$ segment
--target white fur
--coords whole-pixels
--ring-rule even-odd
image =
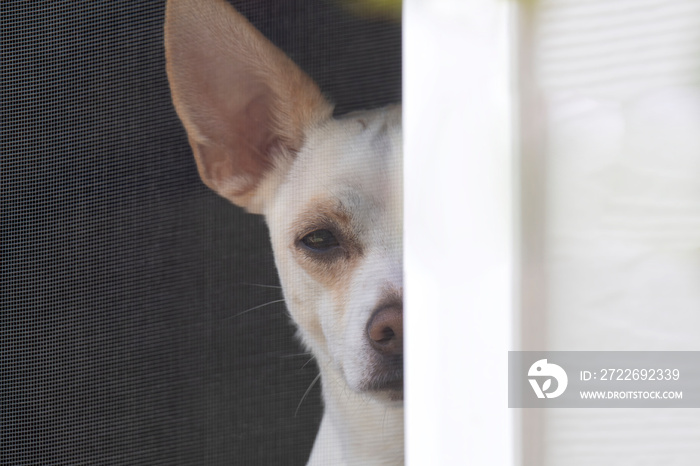
[[[367,362],[372,351],[365,337],[367,321],[387,285],[402,291],[402,191],[400,107],[367,112],[357,113],[340,120],[331,121],[309,132],[307,141],[273,200],[264,212],[270,231],[275,258],[290,313],[299,326],[302,339],[316,357],[321,373],[325,413],[309,465],[361,464],[366,465],[403,464],[403,402],[389,400],[359,391],[361,384],[368,374]],[[353,213],[363,227],[362,239],[366,250],[360,265],[356,268],[346,300],[340,305],[332,301],[331,292],[302,270],[292,254],[294,238],[288,227],[303,211],[305,204],[301,199],[325,199],[336,198],[354,209]],[[303,325],[309,314],[319,314],[323,333],[315,332]],[[366,129],[357,120],[367,123]]]

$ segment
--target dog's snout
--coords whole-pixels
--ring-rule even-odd
[[[373,348],[384,355],[391,356],[403,355],[403,313],[401,307],[393,306],[389,306],[380,309],[374,313],[368,324],[367,330],[370,343]]]

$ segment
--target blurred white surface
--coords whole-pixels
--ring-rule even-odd
[[[546,150],[548,159],[546,265],[548,280],[548,350],[700,350],[700,85],[700,2],[687,0],[542,0],[539,9],[535,47],[537,77],[545,104]],[[700,410],[578,410],[545,410],[545,466],[632,465],[700,465]]]
[[[514,244],[512,134],[511,129],[510,4],[502,0],[408,0],[404,7],[404,117],[406,210],[405,214],[406,444],[408,465],[510,465],[515,457],[513,411],[507,408],[507,350],[512,348]]]

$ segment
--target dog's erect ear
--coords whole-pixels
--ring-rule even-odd
[[[221,195],[253,212],[260,212],[274,187],[274,182],[265,183],[266,179],[274,178],[274,171],[286,165],[303,144],[305,129],[331,115],[332,108],[313,81],[245,19],[223,0],[169,0],[166,8],[165,39],[168,76],[176,110],[187,131],[201,177],[206,184]]]

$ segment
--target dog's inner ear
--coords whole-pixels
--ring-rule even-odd
[[[273,131],[274,122],[270,113],[270,98],[265,89],[251,89],[247,92],[223,93],[219,98],[228,100],[219,102],[219,108],[214,107],[213,113],[218,110],[221,115],[210,115],[206,118],[211,122],[200,130],[196,127],[188,131],[200,174],[205,183],[223,196],[234,200],[249,193],[272,167],[275,154],[282,155],[285,150],[292,151],[298,149],[292,141],[284,148]],[[242,94],[247,99],[239,99]]]
[[[317,86],[287,57],[223,0],[196,2],[189,0],[169,0],[166,12],[165,38],[168,74],[175,107],[187,131],[201,177],[208,186],[231,201],[255,211],[265,202],[264,197],[272,195],[269,185],[262,193],[257,189],[265,178],[285,158],[292,157],[303,144],[305,131],[320,120],[330,117],[332,109],[322,96]]]

